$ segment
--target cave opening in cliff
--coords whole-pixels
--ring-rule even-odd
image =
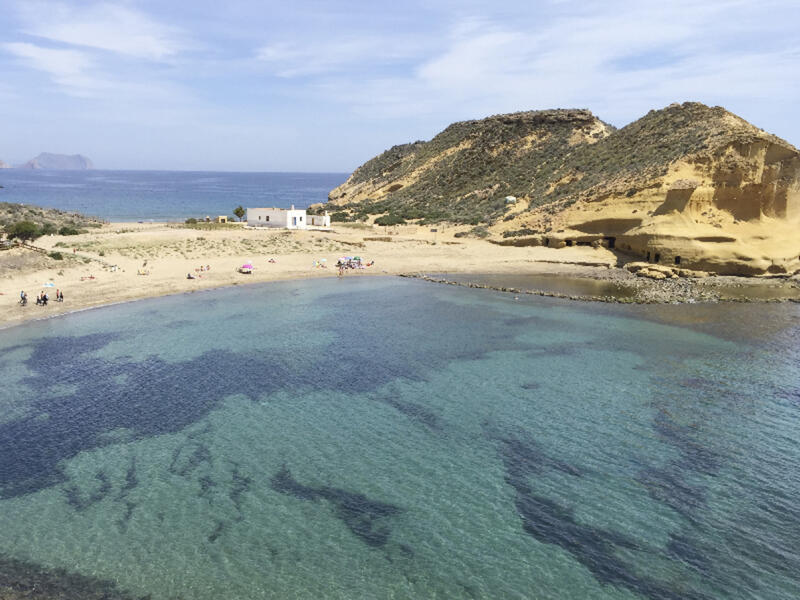
[[[569,247],[573,246],[573,241],[571,240],[566,240],[566,246]]]
[[[609,249],[613,249],[615,248],[616,238],[614,237],[606,237],[604,238],[607,243]]]
[[[675,256],[674,260],[674,264],[676,265],[680,265],[681,263],[681,257],[679,256]]]
[[[659,253],[655,253],[654,260],[655,263],[659,263],[660,261],[660,255]]]
[[[646,254],[646,261],[649,262],[650,262],[651,258],[651,253],[648,251]]]

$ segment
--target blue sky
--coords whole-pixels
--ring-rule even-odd
[[[98,168],[281,171],[348,171],[394,144],[429,138],[453,121],[519,110],[586,107],[603,119],[620,127],[654,109],[689,99],[723,106],[761,127],[800,146],[800,34],[800,3],[795,0],[619,1],[561,1],[483,2],[439,0],[399,2],[194,0],[190,2],[136,1],[111,3],[3,0],[0,27],[0,115],[0,159],[19,163],[43,151],[86,154]]]

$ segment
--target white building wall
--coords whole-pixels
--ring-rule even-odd
[[[248,208],[246,218],[248,226],[255,227],[266,227],[296,229],[305,229],[307,226],[307,218],[305,210],[298,210],[293,207],[291,209],[271,208]]]
[[[308,215],[308,226],[326,228],[330,228],[330,217],[327,212],[323,215]]]

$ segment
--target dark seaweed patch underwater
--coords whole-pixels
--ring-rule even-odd
[[[594,307],[532,298],[513,303],[500,294],[388,279],[273,284],[123,305],[0,333],[0,419],[0,596],[44,598],[359,598],[643,598],[655,600],[800,597],[799,519],[800,408],[794,393],[800,373],[795,308],[786,306],[781,335],[730,343],[723,322],[718,337],[633,318],[630,307]],[[759,317],[742,306],[739,320]]]

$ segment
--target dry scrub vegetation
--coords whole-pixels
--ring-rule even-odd
[[[289,232],[269,233],[255,237],[242,237],[227,235],[201,236],[175,240],[168,237],[162,238],[146,238],[142,239],[138,236],[125,234],[70,243],[60,242],[55,246],[75,248],[80,252],[88,252],[102,256],[117,255],[123,257],[143,260],[162,258],[202,259],[224,256],[276,255],[306,252],[333,253],[344,251],[344,246],[336,241],[320,236],[310,236],[300,239]]]

